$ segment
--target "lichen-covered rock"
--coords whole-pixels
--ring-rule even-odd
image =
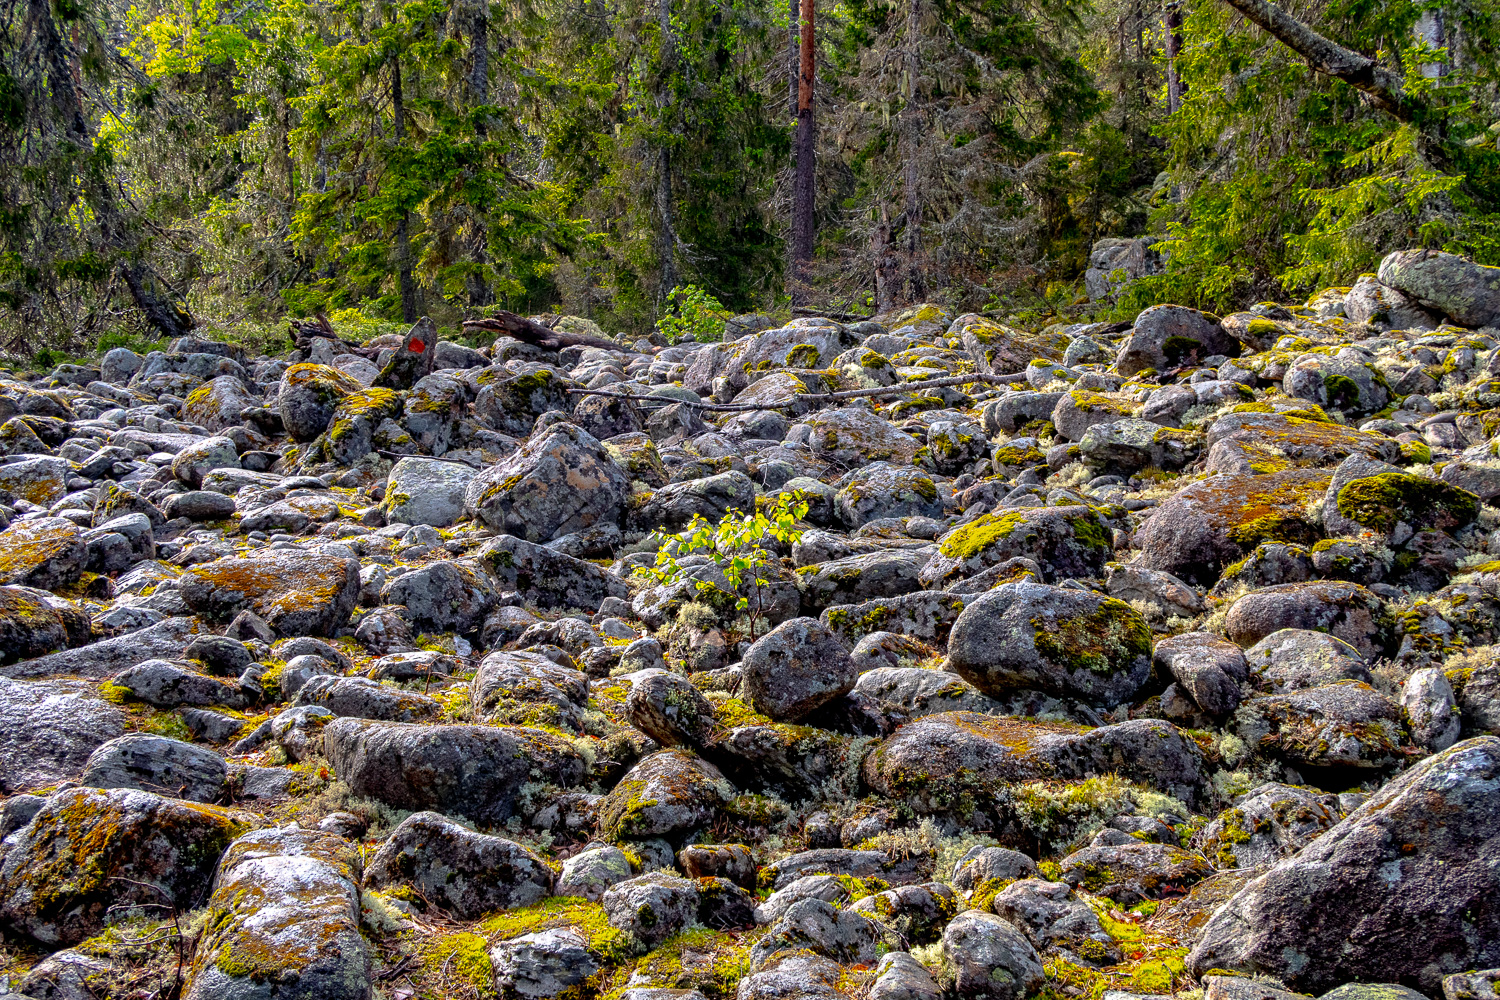
[[[173,475],[180,481],[192,489],[199,489],[206,474],[217,469],[240,467],[238,452],[234,441],[228,437],[218,436],[204,439],[179,451],[174,458],[171,466]]]
[[[602,524],[619,524],[630,489],[629,479],[594,436],[571,424],[557,422],[502,461],[484,470],[468,484],[465,501],[466,510],[491,527],[533,542],[546,542],[561,535]]]
[[[576,896],[597,902],[610,887],[631,877],[631,866],[624,852],[612,846],[601,846],[584,850],[563,862],[556,886],[558,894],[564,896]]]
[[[435,718],[441,714],[441,704],[435,699],[421,693],[383,685],[368,677],[340,677],[319,674],[308,678],[297,690],[294,702],[296,706],[313,705],[325,708],[335,715],[399,722],[419,722]]]
[[[629,598],[630,591],[624,580],[593,563],[567,555],[511,535],[503,535],[485,543],[475,556],[502,591],[516,592],[530,605],[545,609],[583,608],[596,609],[607,598]]]
[[[1029,558],[1038,564],[1047,583],[1073,577],[1100,577],[1113,548],[1110,531],[1096,512],[1087,506],[1071,506],[1023,508],[983,515],[952,530],[938,539],[938,552],[923,567],[918,577],[927,587],[937,589],[1017,557]]]
[[[748,476],[737,470],[668,485],[654,493],[642,509],[634,516],[642,526],[659,527],[672,531],[681,530],[697,516],[715,525],[732,510],[745,514],[753,511],[755,504],[755,486]]]
[[[69,586],[77,582],[83,572],[88,555],[87,543],[77,524],[60,517],[43,517],[14,523],[0,533],[0,584],[18,584],[46,590]]]
[[[1389,534],[1403,523],[1412,531],[1427,528],[1454,529],[1471,523],[1479,513],[1479,498],[1473,494],[1443,481],[1399,472],[1387,472],[1354,480],[1341,488],[1336,499],[1337,512],[1343,517],[1365,528]]]
[[[388,475],[382,509],[389,522],[447,527],[463,516],[465,495],[468,485],[478,474],[476,470],[462,463],[411,456],[398,460]]]
[[[1282,629],[1297,629],[1324,632],[1347,643],[1365,657],[1373,657],[1389,651],[1393,637],[1391,616],[1378,596],[1358,584],[1338,581],[1316,581],[1272,586],[1246,594],[1232,605],[1225,620],[1225,630],[1229,638],[1247,648]]]
[[[941,881],[921,884],[894,887],[856,901],[849,909],[867,917],[902,942],[912,945],[928,944],[938,939],[949,921],[956,915],[960,907],[960,900],[951,887]]]
[[[1135,544],[1142,550],[1141,561],[1146,568],[1164,571],[1196,584],[1212,585],[1226,568],[1264,541],[1309,543],[1318,537],[1318,530],[1308,513],[1308,505],[1325,493],[1330,475],[1313,470],[1294,469],[1268,474],[1222,474],[1184,488],[1158,506],[1136,533]]]
[[[1198,801],[1209,779],[1201,748],[1174,727],[1158,720],[1138,720],[1099,728],[1028,721],[956,711],[912,721],[876,746],[862,762],[862,778],[870,788],[921,813],[950,813],[964,817],[975,811],[1009,810],[997,794],[1009,784],[1041,779],[1078,780],[1113,772],[1188,802]]]
[[[30,682],[0,678],[0,794],[14,795],[44,788],[76,775],[97,747],[123,734],[125,717],[120,709],[98,697],[89,684],[77,681]]]
[[[600,972],[600,960],[591,950],[589,937],[580,928],[564,925],[514,937],[497,943],[489,952],[497,989],[503,997],[539,1000],[564,996]]]
[[[1214,355],[1236,357],[1240,352],[1239,342],[1224,330],[1216,317],[1187,307],[1172,305],[1157,305],[1144,310],[1137,316],[1132,330],[1120,350],[1114,369],[1125,375],[1132,375],[1146,369],[1164,370]]]
[[[298,550],[259,550],[249,555],[228,557],[190,567],[182,578],[181,593],[188,606],[209,620],[226,621],[249,608],[284,636],[332,636],[347,622],[358,600],[360,585],[358,560]]]
[[[814,455],[827,461],[845,465],[863,465],[872,462],[888,462],[896,466],[910,465],[920,446],[919,442],[870,410],[857,407],[846,407],[841,409],[825,410],[809,416],[789,432],[789,438],[805,440]]]
[[[1318,354],[1307,354],[1296,359],[1288,368],[1283,378],[1283,387],[1288,396],[1307,400],[1327,410],[1338,410],[1350,417],[1363,417],[1383,409],[1390,400],[1390,388],[1372,366],[1349,359]]]
[[[994,913],[1008,920],[1024,933],[1038,953],[1059,956],[1078,964],[1097,965],[1113,964],[1121,959],[1120,949],[1104,930],[1095,912],[1076,895],[1068,882],[1050,882],[1032,877],[1021,877],[994,894],[989,904]]]
[[[1296,767],[1308,769],[1331,768],[1389,768],[1404,760],[1407,737],[1399,706],[1367,685],[1354,680],[1330,685],[1253,698],[1240,705],[1234,720],[1235,731],[1246,744],[1264,754],[1280,757]]]
[[[954,623],[974,595],[931,591],[918,591],[893,598],[874,598],[857,604],[834,606],[823,611],[820,618],[846,646],[853,646],[865,637],[877,632],[890,632],[926,642],[946,642]]]
[[[1132,906],[1146,899],[1158,898],[1165,892],[1180,892],[1213,872],[1212,866],[1198,854],[1171,845],[1133,842],[1108,846],[1090,846],[1067,856],[1059,863],[1063,882],[1090,893],[1112,899],[1122,906]]]
[[[0,466],[0,487],[19,498],[39,505],[48,506],[63,498],[68,491],[67,482],[71,471],[68,463],[65,459],[36,456]]]
[[[1337,797],[1273,781],[1257,786],[1224,811],[1194,836],[1193,844],[1220,869],[1247,869],[1278,862],[1293,855],[1334,826],[1340,818]]]
[[[1170,675],[1204,712],[1220,715],[1233,711],[1241,702],[1241,683],[1248,679],[1247,659],[1238,646],[1218,636],[1205,632],[1192,632],[1169,637],[1158,642],[1153,651],[1153,661],[1159,669]]]
[[[770,924],[765,933],[752,947],[750,958],[753,967],[762,967],[774,956],[784,952],[809,952],[827,957],[846,965],[869,965],[877,959],[878,927],[867,916],[848,910],[838,910],[822,899],[804,898],[793,903]]]
[[[65,646],[68,640],[68,632],[62,616],[30,588],[0,586],[0,665],[41,656]]]
[[[219,856],[245,828],[247,817],[209,806],[127,789],[74,788],[54,794],[8,847],[0,873],[0,919],[9,933],[46,945],[73,945],[132,915],[154,915],[163,903],[184,911],[198,907],[207,896]]]
[[[1044,977],[1044,970],[1035,949],[1022,932],[1008,920],[993,914],[972,910],[961,914],[948,925],[942,937],[943,967],[939,977],[946,990],[963,1000],[1020,1000],[1038,988]]]
[[[540,773],[559,786],[571,787],[583,780],[585,766],[577,750],[563,739],[539,730],[513,726],[399,724],[341,717],[327,724],[323,729],[324,752],[334,773],[354,794],[374,798],[395,808],[416,811],[429,809],[486,823],[502,823],[516,813],[520,788]]]
[[[617,882],[603,894],[602,903],[611,925],[630,934],[643,945],[648,947],[657,944],[679,932],[695,919],[699,901],[699,891],[695,882],[661,872],[655,872]]]
[[[554,875],[542,858],[518,844],[502,838],[476,833],[434,812],[419,812],[403,820],[373,855],[364,872],[364,886],[385,890],[402,887],[414,888],[423,900],[462,919],[474,919],[492,911],[530,905],[552,894]]]
[[[1493,326],[1500,322],[1500,269],[1477,264],[1456,255],[1433,250],[1406,250],[1389,254],[1381,262],[1378,273],[1380,283],[1395,289],[1464,326],[1475,327]]]
[[[137,789],[171,797],[209,803],[217,802],[226,792],[227,766],[222,757],[208,749],[165,737],[146,734],[132,734],[115,738],[99,746],[89,757],[80,780],[83,785],[105,789],[122,788]]]
[[[742,662],[742,684],[747,700],[754,709],[777,721],[796,720],[852,689],[858,676],[848,651],[828,627],[816,619],[796,618],[783,623],[751,645]]]
[[[667,749],[650,754],[633,767],[605,797],[599,807],[600,832],[611,839],[629,838],[637,840],[678,835],[703,827],[712,820],[717,810],[735,795],[734,787],[715,766],[685,749]]]
[[[686,678],[661,669],[650,669],[633,675],[630,692],[626,701],[626,714],[632,725],[664,746],[683,745],[702,749],[709,741],[714,723],[713,707],[700,691]]]
[[[439,560],[420,567],[393,580],[382,589],[381,598],[384,603],[404,606],[413,625],[424,631],[470,633],[477,630],[498,596],[487,574],[476,564],[463,560]]]
[[[1150,671],[1151,631],[1139,613],[1122,601],[1088,592],[1023,582],[1003,585],[971,602],[955,623],[948,645],[950,667],[984,693],[997,697],[1017,688],[1035,688],[1112,706],[1128,700],[1145,683]]]
[[[337,369],[324,365],[303,363],[292,365],[281,377],[276,406],[286,431],[297,441],[312,441],[327,429],[339,404],[344,398],[365,388],[359,380]]]
[[[856,529],[876,519],[912,516],[940,517],[943,512],[943,503],[937,487],[930,476],[919,469],[878,460],[865,465],[840,481],[840,487],[834,499],[834,511],[840,522],[850,529]]]
[[[1261,690],[1278,693],[1350,680],[1371,683],[1373,679],[1364,657],[1351,645],[1331,635],[1304,629],[1290,628],[1273,632],[1244,652],[1251,682]]]
[[[584,713],[588,705],[590,689],[588,676],[577,670],[560,665],[542,653],[522,650],[513,652],[496,650],[483,659],[470,685],[470,699],[481,717],[501,723],[537,725],[573,731],[582,731]]]
[[[215,1000],[228,997],[261,1000],[292,996],[331,1000],[367,1000],[371,996],[370,949],[360,932],[359,884],[362,860],[357,846],[334,834],[289,827],[257,831],[240,838],[225,852],[208,906],[208,923],[196,947],[186,995],[187,1000]]]
[[[1414,671],[1402,686],[1400,703],[1411,731],[1413,743],[1432,752],[1443,751],[1457,741],[1461,732],[1461,714],[1453,687],[1439,668],[1425,668]]]
[[[1186,964],[1196,976],[1215,968],[1276,976],[1293,989],[1318,992],[1355,979],[1407,984],[1432,994],[1450,972],[1500,965],[1500,912],[1492,903],[1500,894],[1494,832],[1500,807],[1500,739],[1481,736],[1428,758],[1392,781],[1331,830],[1245,887],[1210,919]]]

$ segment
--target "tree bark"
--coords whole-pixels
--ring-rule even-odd
[[[476,106],[487,105],[489,100],[488,55],[488,0],[474,0],[471,16],[470,39],[471,62],[468,83],[470,102]],[[476,270],[467,275],[466,284],[470,305],[476,307],[488,305],[494,301],[493,292],[483,272],[489,264],[487,221],[480,213],[471,208],[470,213],[474,232],[471,239],[471,253]],[[482,141],[488,136],[488,123],[483,116],[475,120],[475,137]]]
[[[816,150],[815,97],[816,52],[815,45],[815,0],[802,0],[801,5],[797,118],[795,131],[796,169],[794,183],[793,226],[793,264],[789,291],[794,305],[806,305],[811,275],[810,267],[814,252],[816,232],[815,207]]]
[[[78,152],[82,164],[81,185],[105,243],[119,255],[117,266],[133,301],[147,322],[165,337],[174,338],[189,334],[195,322],[146,258],[139,233],[118,204],[111,181],[94,162],[95,139],[84,115],[79,78],[75,76],[75,62],[57,29],[48,0],[27,0],[28,14],[36,26],[41,58],[45,61],[53,110],[63,131],[64,140]]]
[[[921,17],[920,0],[910,0],[904,52],[905,100],[901,113],[903,168],[905,243],[904,280],[901,295],[906,302],[917,302],[926,297],[926,283],[921,264],[923,211],[919,187],[919,170],[921,114],[918,93],[920,22]]]
[[[800,0],[789,0],[788,79],[789,83],[788,106],[788,114],[795,118],[800,86],[800,61],[799,57],[800,41]]]
[[[1187,88],[1181,77],[1177,61],[1182,45],[1182,17],[1180,0],[1172,0],[1165,7],[1165,43],[1167,59],[1167,68],[1168,114],[1175,114],[1180,108]]]
[[[1376,60],[1342,46],[1322,36],[1307,25],[1266,0],[1224,0],[1232,7],[1303,57],[1314,71],[1340,79],[1366,94],[1374,105],[1404,121],[1412,121],[1425,108],[1405,93],[1401,76],[1380,65]]]
[[[418,306],[412,268],[412,259],[409,232],[410,211],[403,209],[396,223],[395,250],[403,321],[411,323],[416,321]],[[392,83],[392,102],[394,125],[394,138],[397,146],[403,145],[405,137],[404,105],[401,68],[398,55],[391,58]]]
[[[676,233],[672,196],[671,173],[672,169],[670,147],[663,141],[658,148],[658,167],[655,197],[658,220],[658,252],[660,263],[659,299],[664,305],[670,292],[680,284],[675,258],[679,240]],[[674,103],[672,93],[672,73],[676,66],[677,54],[671,20],[671,0],[659,0],[659,26],[661,50],[661,79],[658,100],[661,117],[660,125],[664,132],[674,131]]]

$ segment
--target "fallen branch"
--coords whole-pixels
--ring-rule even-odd
[[[1004,384],[1025,379],[1025,373],[999,374],[973,373],[964,375],[937,378],[884,387],[823,393],[796,393],[791,400],[776,403],[734,404],[720,404],[686,401],[668,397],[645,396],[599,389],[568,389],[571,394],[600,396],[628,399],[638,403],[643,401],[658,402],[665,406],[678,403],[701,410],[716,412],[743,412],[784,408],[803,401],[818,403],[870,397],[895,396],[924,389],[983,382],[994,384]]]
[[[519,341],[548,350],[558,351],[568,347],[592,347],[628,353],[636,353],[615,342],[585,334],[575,334],[554,330],[534,321],[507,311],[500,311],[491,317],[478,319],[464,320],[462,325],[466,329],[476,329],[511,337]]]

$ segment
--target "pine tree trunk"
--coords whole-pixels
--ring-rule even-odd
[[[920,0],[910,0],[903,58],[905,78],[905,100],[901,115],[901,129],[902,133],[905,241],[904,284],[902,296],[906,302],[918,302],[926,297],[927,290],[921,262],[923,250],[922,241],[923,208],[919,187],[919,159],[921,152],[921,113],[918,104],[918,75],[920,67],[919,47],[921,14]]]
[[[471,14],[470,39],[471,61],[468,85],[470,101],[475,106],[488,104],[489,100],[488,55],[488,0],[476,0]],[[487,220],[471,208],[473,231],[471,239],[471,256],[477,269],[467,276],[466,283],[470,305],[477,307],[488,305],[494,301],[492,290],[482,271],[489,266]],[[475,122],[476,137],[481,140],[487,139],[488,123],[481,118]]]
[[[1180,75],[1177,59],[1182,47],[1182,14],[1179,0],[1172,0],[1165,7],[1165,41],[1167,61],[1168,114],[1175,114],[1180,108],[1187,88]]]
[[[409,211],[403,210],[396,224],[395,249],[403,320],[408,323],[415,323],[418,313],[417,295],[412,270],[412,259],[409,232]],[[391,62],[392,72],[392,101],[394,125],[394,138],[398,146],[404,143],[405,129],[401,66],[398,58],[393,57]]]
[[[816,58],[815,43],[815,0],[802,0],[800,30],[800,67],[795,138],[796,158],[793,213],[793,262],[790,286],[791,299],[795,305],[806,304],[815,240],[815,201],[816,137],[814,110]]]
[[[670,148],[663,142],[658,149],[658,167],[655,198],[658,222],[658,254],[660,262],[659,299],[664,304],[670,292],[680,284],[675,259],[678,239],[675,229],[671,180],[672,166]],[[674,117],[671,76],[676,64],[676,47],[671,21],[671,0],[659,0],[659,26],[661,50],[661,80],[658,100],[661,116],[661,128],[665,131],[673,131]]]
[[[147,322],[165,337],[174,338],[189,334],[195,322],[145,257],[138,233],[118,204],[110,180],[94,169],[85,169],[82,179],[86,199],[106,245],[118,254],[120,272],[131,297]],[[28,0],[28,15],[36,24],[39,58],[45,62],[51,100],[66,142],[76,150],[85,165],[95,160],[95,139],[84,115],[77,68],[56,27],[48,0]]]

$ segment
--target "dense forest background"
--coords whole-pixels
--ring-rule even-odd
[[[1491,0],[1292,0],[1283,9],[1319,34],[1368,57],[1397,102],[1323,72],[1220,0],[825,0],[817,6],[815,255],[799,288],[789,288],[798,13],[783,0],[7,0],[0,4],[0,351],[48,357],[199,328],[243,338],[273,336],[287,317],[326,311],[347,328],[432,315],[442,326],[491,308],[586,315],[609,331],[641,332],[685,309],[786,310],[790,290],[814,307],[854,313],[928,299],[1035,323],[1172,301],[1219,309],[1348,282],[1393,248],[1425,244],[1500,263],[1499,5]],[[1080,278],[1096,239],[1147,233],[1167,235],[1168,272],[1133,285],[1124,301],[1086,303]]]

